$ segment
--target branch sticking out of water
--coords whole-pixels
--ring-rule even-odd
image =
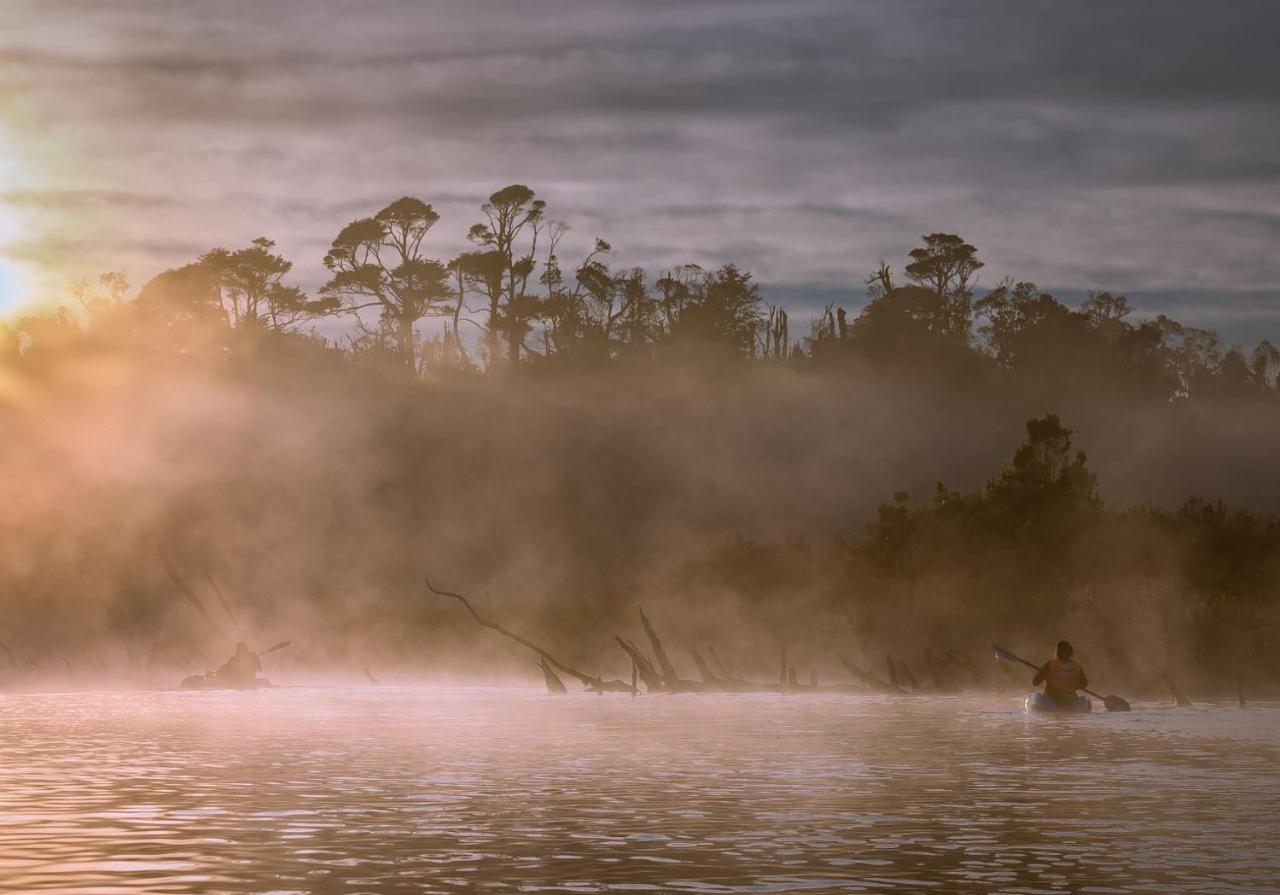
[[[463,595],[435,588],[428,579],[424,579],[427,587],[433,594],[457,600],[465,607],[479,625],[491,629],[537,653],[552,667],[579,680],[588,689],[596,691],[630,692],[631,688],[625,682],[618,680],[606,681],[601,678],[579,671],[562,662],[546,650],[523,637],[512,632],[501,625],[480,615]]]

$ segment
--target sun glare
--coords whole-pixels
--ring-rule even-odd
[[[5,122],[0,121],[0,315],[6,314],[29,299],[29,278],[19,264],[5,256],[19,232],[19,223],[16,218],[12,201],[12,193],[18,189],[22,181],[22,166],[11,129]]]

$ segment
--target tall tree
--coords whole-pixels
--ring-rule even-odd
[[[752,281],[751,274],[729,263],[710,275],[693,266],[684,269],[687,273],[696,270],[696,274],[680,278],[664,277],[657,284],[663,295],[660,307],[669,322],[668,341],[686,350],[695,348],[699,350],[716,349],[743,356],[753,356],[757,346],[757,335],[764,323],[759,287]]]
[[[528,293],[529,280],[536,267],[535,259],[546,203],[535,198],[534,191],[522,184],[513,184],[493,193],[481,208],[487,222],[474,224],[467,238],[483,249],[473,264],[478,269],[478,278],[489,299],[486,341],[489,364],[496,367],[501,339],[505,341],[508,361],[513,366],[518,364],[524,341],[539,310],[538,298]],[[521,247],[521,237],[528,234],[527,246]]]
[[[989,523],[995,524],[998,530],[1021,537],[1046,538],[1051,541],[1067,536],[1101,507],[1096,475],[1088,466],[1086,454],[1082,451],[1072,451],[1072,430],[1064,426],[1056,414],[1048,414],[1043,417],[1028,420],[1026,426],[1027,436],[998,477],[988,482],[984,497]]]
[[[258,328],[276,331],[287,331],[306,319],[337,310],[340,304],[334,296],[312,301],[299,287],[285,285],[281,280],[292,268],[292,262],[273,252],[275,242],[260,236],[247,247],[234,251],[216,249],[202,256],[201,263],[209,265],[215,273],[228,323],[235,328]]]
[[[404,197],[387,206],[372,217],[356,220],[345,227],[334,240],[323,262],[333,275],[322,288],[322,293],[338,300],[343,310],[355,314],[370,308],[378,309],[380,327],[391,334],[403,362],[412,369],[416,367],[416,323],[425,317],[452,313],[449,300],[452,294],[448,284],[449,270],[444,264],[423,254],[422,243],[426,234],[440,218],[431,205],[412,197]]]
[[[133,304],[143,320],[163,327],[182,338],[196,329],[225,323],[226,317],[221,301],[219,277],[212,265],[197,261],[179,267],[163,271],[142,286]]]
[[[923,236],[924,245],[909,252],[912,261],[905,268],[906,277],[934,292],[942,302],[942,316],[937,324],[947,333],[968,337],[971,320],[972,287],[974,274],[985,265],[977,258],[977,249],[955,234],[935,233]]]
[[[985,321],[979,330],[985,341],[986,348],[993,354],[999,364],[1007,369],[1022,369],[1061,360],[1063,354],[1079,353],[1079,349],[1089,341],[1096,342],[1098,337],[1087,327],[1088,319],[1083,313],[1073,312],[1050,295],[1038,291],[1034,283],[1005,281],[977,302],[973,309]]]

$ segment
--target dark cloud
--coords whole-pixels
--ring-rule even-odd
[[[6,9],[13,26],[0,35],[0,105],[21,111],[42,154],[65,155],[44,188],[0,183],[11,195],[45,188],[48,198],[13,201],[50,215],[83,204],[102,214],[76,225],[113,232],[133,258],[153,227],[185,245],[234,243],[267,232],[287,251],[314,253],[342,224],[404,193],[418,193],[442,209],[441,251],[456,247],[485,194],[509,181],[528,182],[574,227],[567,251],[601,235],[617,245],[619,263],[661,266],[684,260],[738,260],[781,289],[857,285],[881,257],[895,262],[924,231],[961,231],[984,251],[992,283],[1007,274],[1073,289],[1122,288],[1155,295],[1208,288],[1222,295],[1264,294],[1280,281],[1280,262],[1271,250],[1280,202],[1280,67],[1274,47],[1280,6],[1272,2],[956,3],[941,0],[648,3],[306,2],[213,5],[193,2],[53,3],[19,0]],[[299,275],[317,280],[318,259],[297,255]],[[181,260],[158,252],[157,266]]]

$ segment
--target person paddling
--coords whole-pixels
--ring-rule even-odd
[[[245,642],[238,642],[234,655],[218,668],[214,675],[218,683],[229,687],[246,688],[254,688],[257,673],[262,670],[262,665],[258,654],[250,650]]]
[[[1074,650],[1070,643],[1064,640],[1057,644],[1055,658],[1048,661],[1038,670],[1032,681],[1033,686],[1045,685],[1044,694],[1063,706],[1069,704],[1080,698],[1077,691],[1088,687],[1088,682],[1083,668],[1073,660]]]

